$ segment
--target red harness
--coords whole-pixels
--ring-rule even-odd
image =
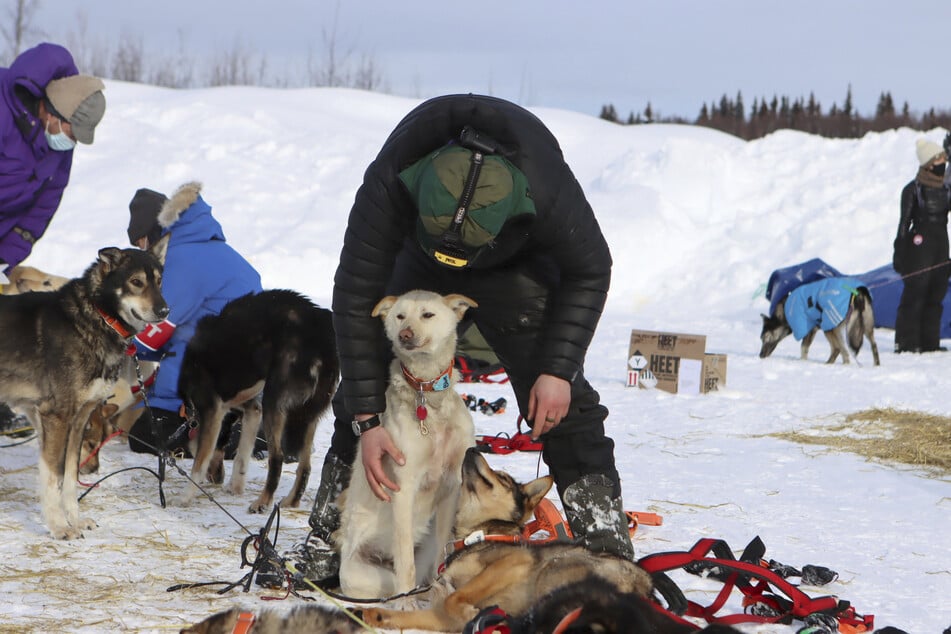
[[[519,416],[517,422],[517,430],[516,434],[510,437],[504,432],[494,436],[483,435],[476,438],[477,445],[483,450],[496,454],[508,454],[517,451],[542,451],[544,444],[540,441],[532,439],[530,434],[523,432],[521,427],[522,417]]]
[[[689,551],[656,553],[642,558],[637,563],[654,577],[655,587],[665,598],[670,610],[659,609],[684,624],[694,625],[676,615],[682,614],[703,619],[709,623],[733,624],[750,622],[763,623],[788,622],[793,618],[802,619],[816,613],[826,613],[839,621],[839,632],[865,632],[874,630],[874,615],[858,615],[848,602],[834,596],[810,597],[774,570],[761,558],[766,548],[756,537],[747,547],[740,560],[736,560],[727,544],[721,540],[708,538],[699,540]],[[703,606],[687,599],[682,592],[664,572],[681,568],[695,574],[703,574],[723,582],[724,586],[710,606]],[[735,588],[743,593],[744,614],[716,616]]]
[[[509,381],[507,374],[503,366],[493,369],[487,371],[481,368],[471,366],[464,355],[456,355],[454,363],[459,371],[461,383],[474,383],[479,382],[503,384]]]

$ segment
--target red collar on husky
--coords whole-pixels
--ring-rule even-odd
[[[434,379],[427,381],[422,380],[412,375],[408,369],[401,363],[402,374],[411,387],[418,392],[426,392],[441,391],[449,388],[451,384],[451,380],[453,365],[452,361],[447,370]]]
[[[118,319],[109,315],[99,307],[95,305],[95,307],[105,322],[117,332],[123,339],[128,339],[130,338],[135,334],[128,331]]]

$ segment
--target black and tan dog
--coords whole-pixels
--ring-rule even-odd
[[[127,366],[127,350],[132,336],[149,324],[163,321],[169,311],[160,289],[167,239],[159,240],[149,252],[111,247],[100,250],[97,260],[82,275],[54,291],[0,297],[0,399],[26,415],[39,433],[40,457],[39,463],[40,495],[44,518],[52,536],[61,539],[81,538],[83,530],[97,525],[90,519],[80,517],[75,487],[83,432],[93,409],[109,397],[123,368]]]
[[[519,537],[524,526],[531,518],[534,510],[554,483],[549,475],[524,484],[518,484],[506,473],[492,470],[478,449],[467,450],[462,469],[462,488],[453,536],[462,547],[449,556],[445,570],[435,582],[429,596],[432,607],[426,610],[405,611],[371,608],[362,611],[362,618],[372,626],[387,629],[415,629],[445,632],[459,632],[484,608],[496,605],[508,615],[527,615],[536,603],[559,588],[580,583],[594,577],[604,581],[617,592],[648,598],[652,591],[652,578],[634,562],[606,553],[593,553],[579,544],[556,542],[527,547],[525,543],[505,539]]]
[[[189,444],[194,460],[191,477],[200,484],[210,474],[222,473],[223,450],[217,447],[223,419],[232,407],[243,410],[241,434],[228,487],[230,493],[243,494],[247,469],[262,418],[268,453],[268,471],[265,486],[249,508],[251,513],[269,511],[280,478],[285,452],[298,457],[296,478],[291,490],[281,501],[281,506],[297,507],[309,478],[312,443],[318,420],[328,409],[338,381],[339,369],[331,312],[314,304],[307,298],[291,290],[268,290],[238,298],[227,304],[220,314],[208,316],[200,320],[187,346],[179,376],[178,390],[188,413],[189,420],[197,425],[197,433]],[[183,500],[188,505],[199,491],[191,485]]]

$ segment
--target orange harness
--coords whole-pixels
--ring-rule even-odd
[[[232,631],[232,634],[248,634],[257,619],[254,614],[247,612],[243,612],[239,614],[238,619]]]
[[[450,545],[449,552],[454,552],[471,545],[483,542],[494,542],[537,545],[555,541],[569,541],[574,539],[572,531],[560,512],[549,499],[543,498],[534,511],[534,519],[526,524],[521,533],[517,535],[487,535],[480,531],[476,531],[463,539],[454,541]],[[654,526],[662,525],[662,516],[653,513],[625,511],[629,524],[629,533],[633,536],[639,524]]]

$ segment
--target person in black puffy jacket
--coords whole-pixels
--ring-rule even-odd
[[[920,138],[916,145],[919,168],[916,177],[903,188],[901,195],[901,216],[895,243],[894,266],[904,277],[904,286],[896,316],[895,335],[895,352],[930,352],[944,349],[939,345],[944,297],[947,293],[951,267],[949,261],[948,214],[951,209],[951,188],[946,177],[947,153],[936,143]]]
[[[582,188],[566,163],[556,138],[537,117],[521,107],[498,98],[468,94],[443,96],[422,103],[397,125],[368,169],[353,203],[335,280],[332,308],[343,377],[334,404],[335,430],[310,519],[311,539],[297,547],[297,565],[309,579],[324,578],[336,573],[336,563],[322,557],[340,516],[334,501],[348,480],[358,441],[362,444],[366,477],[381,500],[392,487],[382,468],[382,460],[402,457],[386,431],[372,417],[384,410],[389,358],[382,323],[369,314],[380,298],[418,288],[443,293],[461,293],[475,300],[479,307],[467,313],[503,363],[522,414],[543,444],[543,455],[558,488],[572,531],[594,550],[611,552],[633,560],[634,553],[621,503],[621,486],[614,459],[614,443],[605,433],[604,422],[608,412],[583,374],[584,358],[601,315],[610,282],[612,261],[608,246]],[[469,203],[465,220],[454,228],[453,212]],[[477,154],[485,161],[474,179],[472,165]],[[463,200],[467,181],[476,186],[471,200]],[[359,439],[353,430],[353,421],[365,422]]]

